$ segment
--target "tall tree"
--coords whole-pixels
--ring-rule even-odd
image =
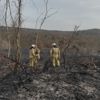
[[[16,41],[17,51],[16,55],[17,53],[16,58],[17,62],[20,63],[21,55],[20,47],[21,49],[20,42],[20,30],[22,22],[22,0],[17,0],[18,4],[18,9],[17,7],[18,13],[18,21],[17,32]]]
[[[5,7],[6,5],[5,9],[6,7],[5,12],[5,20],[6,30],[8,43],[8,57],[10,57],[11,49],[10,36],[8,28],[8,21],[7,23],[8,16],[8,12],[9,4],[9,0],[6,0],[6,2]]]
[[[44,11],[37,17],[36,22],[35,29],[37,26],[38,22],[42,15],[43,15],[42,19],[39,25],[39,29],[41,30],[46,20],[50,17],[57,13],[57,11],[53,12],[54,13],[49,14],[49,12],[51,8],[50,9],[48,8],[49,0],[43,0],[44,2]],[[36,45],[38,42],[39,38],[39,34],[37,32],[36,37]]]

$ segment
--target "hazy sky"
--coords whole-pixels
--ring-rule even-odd
[[[74,25],[80,25],[80,29],[85,29],[96,28],[100,28],[100,0],[49,0],[49,5],[48,3],[49,8],[53,8],[49,11],[49,15],[50,14],[56,11],[57,11],[57,13],[46,20],[45,24],[43,25],[43,29],[56,30],[73,30]],[[23,12],[23,21],[24,19],[23,27],[28,27],[33,28],[35,27],[36,19],[41,13],[42,12],[44,11],[44,5],[43,0],[24,0],[23,5],[24,3]],[[37,29],[39,26],[39,21]],[[41,20],[42,19],[38,20],[41,21]]]

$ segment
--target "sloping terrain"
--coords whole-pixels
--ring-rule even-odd
[[[51,64],[49,58],[49,53],[50,52],[45,49],[41,52],[41,59],[37,68],[39,68],[34,72],[28,65],[28,60],[27,62],[28,53],[24,49],[23,54],[22,63],[16,72],[13,70],[15,66],[16,62],[17,61],[8,58],[0,54],[0,100],[100,100],[100,63],[99,59],[100,59],[99,55],[95,56],[88,56],[87,54],[91,54],[93,48],[93,50],[98,49],[99,51],[99,43],[100,37],[99,30],[96,29],[94,30],[79,31],[79,35],[78,36],[74,42],[79,47],[78,54],[80,55],[82,56],[75,56],[77,52],[77,48],[73,45],[72,46],[67,53],[65,61],[65,64],[62,59],[62,62],[60,68],[58,68],[54,69]],[[22,38],[21,43],[22,47],[24,47],[29,48],[32,43],[34,43],[35,39],[36,32],[41,33],[39,39],[42,46],[43,47],[50,47],[51,43],[56,41],[60,46],[64,44],[64,40],[68,40],[71,32],[52,31],[48,31],[42,30],[42,32],[35,30],[35,33],[33,30],[25,29],[27,30],[23,29],[21,31]],[[7,40],[7,35],[9,35],[4,32],[4,28],[1,32],[1,34],[0,43],[4,45],[3,47],[7,46],[8,41]],[[80,51],[80,47],[83,51],[83,48],[88,49],[86,56],[81,55],[83,52]],[[15,38],[14,34],[12,35],[11,36],[11,41],[12,45],[15,45]],[[8,34],[12,34],[12,30],[11,29],[11,33]],[[7,52],[6,50],[4,53]],[[2,49],[0,52],[1,53]]]
[[[38,42],[38,46],[42,48],[50,48],[52,42],[56,42],[62,49],[63,44],[64,46],[67,40],[68,41],[70,37],[73,32],[71,31],[60,31],[46,30],[42,30],[28,29],[22,28],[20,32],[21,34],[21,47],[24,48],[29,48],[31,44],[35,43],[36,37],[37,32],[39,35]],[[99,51],[100,47],[99,49],[100,45],[100,29],[89,29],[91,30],[86,30],[78,31],[78,34],[76,36],[76,40],[73,40],[77,42],[78,42],[79,46],[82,46],[84,48],[89,48],[98,49]],[[16,34],[15,29],[11,28],[9,28],[8,33],[6,33],[5,28],[6,27],[0,27],[0,47],[7,49],[8,47],[8,36],[10,37],[11,45],[12,48],[16,48]]]
[[[63,63],[60,68],[56,68],[56,69],[53,68],[48,60],[44,62],[40,62],[42,63],[38,65],[38,70],[34,72],[33,73],[32,69],[25,65],[20,66],[20,67],[16,73],[10,69],[13,68],[14,62],[13,62],[8,59],[3,58],[5,57],[0,57],[0,100],[100,100],[100,64],[99,57],[91,57],[95,60],[94,61],[92,64],[89,57],[74,57],[66,58],[66,63],[64,67]],[[9,61],[9,65],[8,63]]]

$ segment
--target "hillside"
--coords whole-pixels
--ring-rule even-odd
[[[100,57],[91,57],[94,59],[94,63],[91,62],[91,58],[89,57],[76,57],[72,56],[72,58],[66,58],[65,66],[64,68],[62,63],[60,67],[56,67],[55,70],[48,59],[44,59],[45,58],[50,55],[45,56],[45,54],[43,54],[44,58],[43,59],[46,61],[41,61],[37,67],[37,70],[33,71],[32,72],[32,67],[26,66],[27,65],[20,66],[15,74],[15,71],[12,69],[15,67],[13,61],[9,59],[4,59],[1,55],[0,58],[0,66],[1,64],[0,71],[0,100],[100,100]],[[8,64],[9,61],[9,66]]]
[[[23,57],[23,62],[17,70],[17,73],[14,69],[16,66],[16,60],[9,59],[9,58],[5,56],[7,54],[1,54],[0,57],[0,100],[100,100],[100,57],[98,56],[87,56],[89,55],[83,56],[77,56],[76,50],[75,52],[76,56],[72,54],[74,53],[74,47],[67,52],[66,53],[65,57],[65,62],[63,62],[64,59],[62,59],[60,67],[53,68],[51,62],[49,58],[49,50],[46,49],[41,52],[41,58],[38,65],[37,66],[37,70],[33,71],[32,72],[32,67],[28,67],[28,61],[27,57]],[[26,48],[30,47],[31,43],[33,43],[35,39],[36,32],[40,34],[39,37],[39,46],[44,47],[50,47],[52,41],[55,41],[59,43],[60,47],[64,44],[65,40],[67,41],[71,35],[72,32],[55,31],[51,31],[43,30],[41,32],[38,30],[25,29],[21,29],[21,36],[22,34],[21,41],[21,45]],[[99,47],[100,39],[99,41],[100,36],[99,32],[100,30],[96,30],[92,29],[92,30],[79,31],[79,33],[75,37],[72,44],[77,44],[80,48],[84,48],[88,49],[89,52],[91,52],[91,48],[96,50],[98,49],[99,50],[100,45]],[[7,35],[11,35],[12,46],[13,46],[15,39],[14,41],[14,36],[15,36],[14,32],[10,27],[9,30],[9,34],[5,33],[5,28],[1,30],[1,46],[5,48],[7,43]],[[26,51],[23,55],[27,55]],[[67,56],[68,53],[71,56]]]
[[[43,30],[39,31],[41,30],[32,29],[28,29],[22,28],[20,32],[21,34],[21,46],[24,48],[29,48],[32,43],[35,43],[36,35],[37,32],[39,35],[38,43],[39,47],[50,47],[50,46],[52,42],[56,42],[61,46],[62,44],[63,46],[65,42],[69,40],[70,37],[73,32],[71,31],[59,31],[53,30],[55,31],[51,30]],[[84,46],[96,49],[99,49],[100,45],[100,29],[91,29],[87,30],[80,30],[76,36],[75,40],[73,41],[78,41],[78,45],[79,44],[84,47]],[[0,27],[0,46],[3,48],[7,48],[8,44],[8,35],[10,36],[12,47],[15,47],[16,45],[15,36],[16,38],[15,30],[13,28],[9,28],[9,29],[8,33],[6,33],[5,29],[6,31],[5,27]]]

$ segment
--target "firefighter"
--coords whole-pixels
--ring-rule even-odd
[[[60,66],[60,49],[58,48],[56,43],[52,43],[52,47],[50,51],[50,54],[53,66],[56,67],[56,66]]]
[[[38,61],[40,58],[40,51],[35,44],[33,44],[30,49],[29,54],[29,58],[30,62],[29,60],[29,65],[34,69],[36,69],[36,64],[37,66]]]

